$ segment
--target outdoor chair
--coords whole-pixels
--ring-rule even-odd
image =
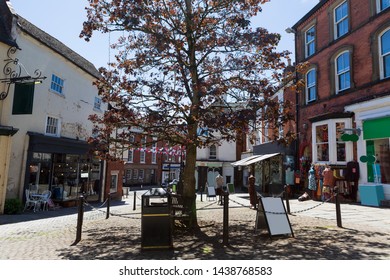
[[[43,210],[49,210],[49,201],[51,197],[51,191],[47,190],[45,190],[41,195],[40,199],[39,200],[40,202],[43,206]]]
[[[32,198],[31,193],[30,195],[30,190],[26,190],[25,192],[26,196],[26,200],[24,209],[23,211],[27,210],[28,209],[33,209],[34,212],[36,212],[39,208],[41,204],[40,200]]]

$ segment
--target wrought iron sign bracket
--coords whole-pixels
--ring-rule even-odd
[[[4,60],[5,64],[3,70],[3,72],[6,78],[0,79],[0,82],[6,84],[6,90],[0,93],[0,100],[4,100],[8,96],[10,87],[11,84],[22,83],[41,83],[47,77],[42,76],[42,72],[38,69],[34,70],[34,75],[30,75],[22,63],[20,63],[18,58],[11,58],[16,53],[17,49],[16,47],[10,47],[7,52],[7,58]]]

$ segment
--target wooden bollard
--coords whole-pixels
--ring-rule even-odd
[[[228,223],[229,219],[229,194],[228,192],[224,192],[222,196],[223,196],[223,243],[224,245],[228,245],[229,243],[228,239],[229,235]]]
[[[134,191],[133,206],[133,211],[136,210],[136,191]]]
[[[335,187],[334,190],[335,196],[336,212],[337,225],[338,227],[342,227],[342,223],[341,212],[339,196],[338,191],[338,187]]]
[[[107,208],[106,215],[106,219],[108,219],[110,214],[110,207],[111,195],[112,194],[108,193],[107,198]]]
[[[83,195],[80,195],[78,203],[78,211],[77,226],[76,235],[76,239],[72,245],[73,246],[77,244],[81,239],[82,231],[83,218],[84,210],[84,199]]]

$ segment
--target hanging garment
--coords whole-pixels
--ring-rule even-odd
[[[309,178],[308,176],[309,181],[308,188],[311,190],[316,190],[317,188],[315,174],[315,172],[313,168],[312,167],[309,171]]]

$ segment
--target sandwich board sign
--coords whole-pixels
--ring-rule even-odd
[[[290,235],[294,236],[286,211],[282,198],[278,197],[260,197],[259,202],[259,206],[257,210],[255,230],[261,230],[267,229],[270,237],[277,235]]]

